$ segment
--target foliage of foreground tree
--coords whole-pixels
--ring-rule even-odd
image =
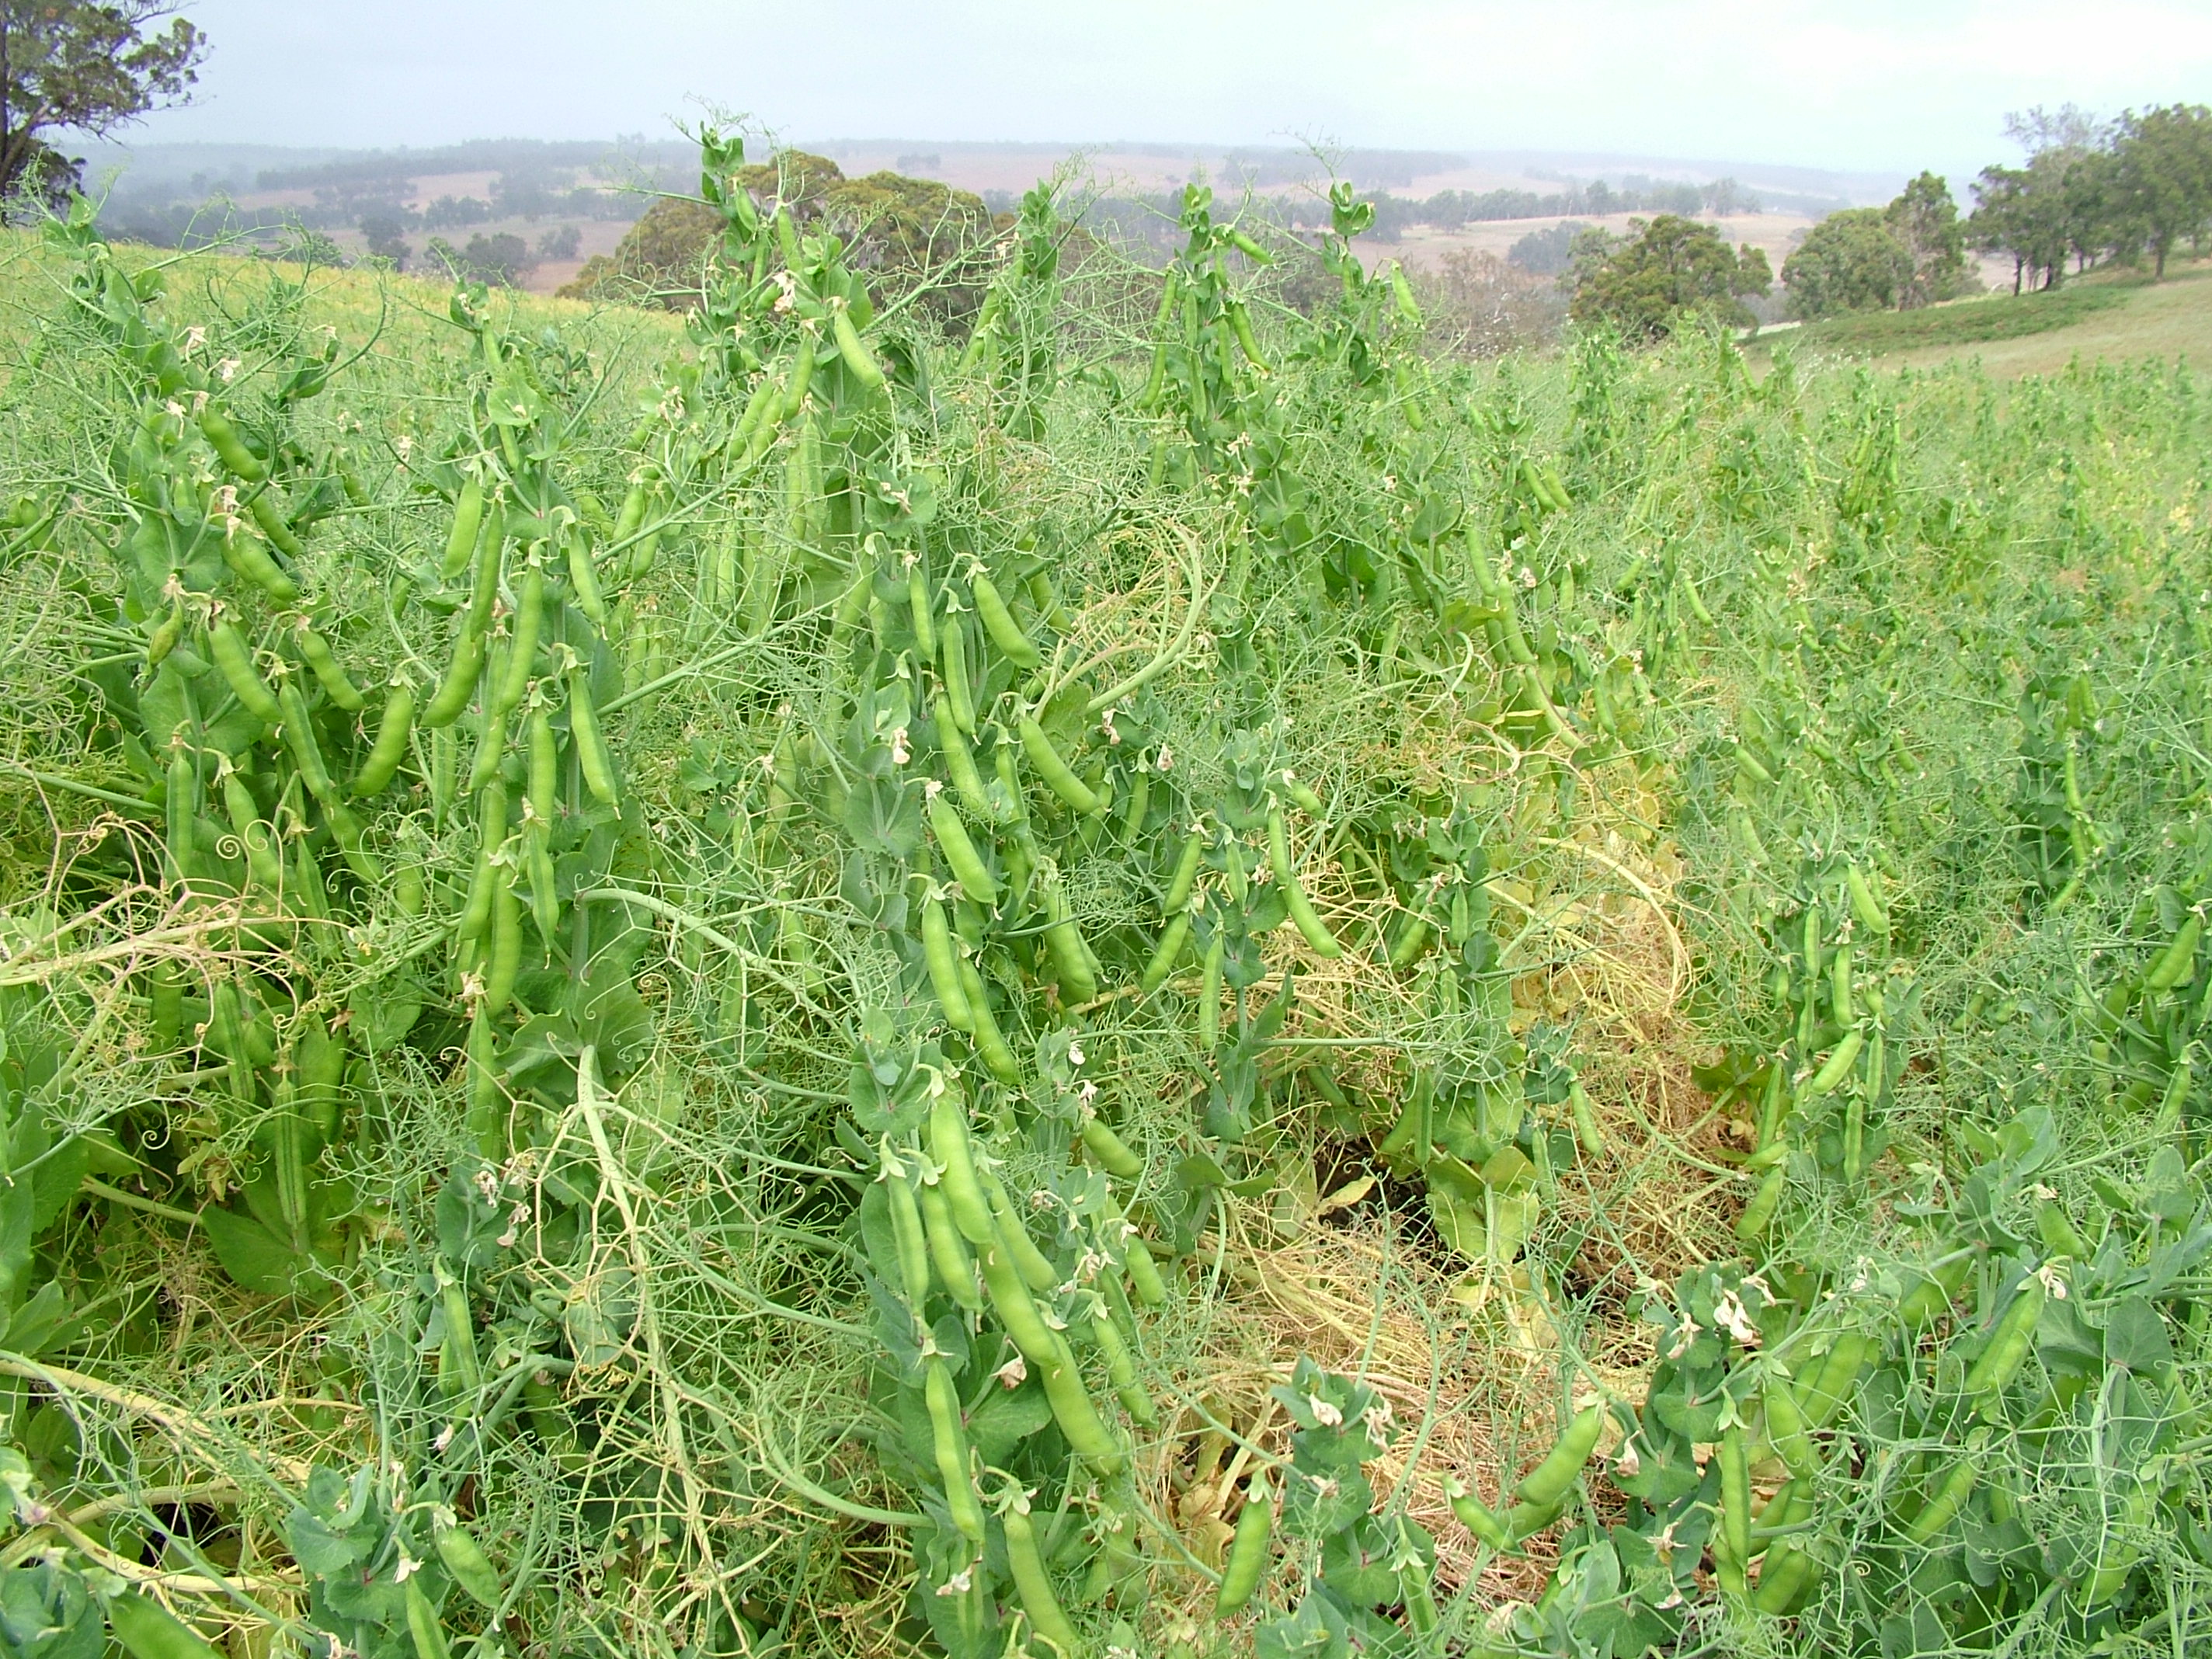
[[[55,3],[53,0],[0,0],[0,194],[14,195],[27,173],[39,192],[58,201],[78,184],[78,164],[64,158],[42,135],[69,130],[98,137],[155,109],[185,101],[206,51],[206,36],[163,0],[114,0],[110,3]]]
[[[1757,320],[1742,301],[1770,292],[1772,275],[1764,252],[1747,244],[1732,251],[1714,228],[1674,215],[1662,215],[1646,223],[1632,220],[1632,237],[1619,240],[1599,230],[1583,238],[1571,279],[1573,293],[1569,316],[1578,325],[1609,323],[1632,341],[1654,342],[1668,337],[1690,318],[1710,317],[1735,327],[1749,327]]]

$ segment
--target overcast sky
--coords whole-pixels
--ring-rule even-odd
[[[2212,0],[187,0],[182,8],[213,42],[198,106],[155,117],[133,131],[142,138],[359,146],[437,143],[480,137],[603,137],[626,131],[662,136],[706,102],[753,115],[790,139],[848,137],[1268,143],[1309,136],[1361,146],[1609,151],[1895,172],[1930,165],[1960,174],[2008,155],[1999,131],[2006,110],[2072,100],[2103,112],[2212,94]]]

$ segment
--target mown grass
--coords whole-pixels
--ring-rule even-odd
[[[2060,289],[2019,295],[1998,293],[1916,311],[1856,313],[1759,335],[1746,347],[1749,358],[1762,368],[1776,351],[1867,359],[1923,367],[1970,357],[1999,379],[2053,372],[2074,358],[2118,362],[2147,356],[2212,362],[2212,305],[2198,284],[2212,276],[2212,263],[2176,259],[2162,283],[2135,271],[2100,272],[2075,279]]]

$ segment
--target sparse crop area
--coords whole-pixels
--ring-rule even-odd
[[[1684,321],[1646,350],[1590,327],[1553,357],[1438,356],[1417,290],[1353,248],[1374,215],[1344,185],[1308,241],[1187,191],[1164,271],[1073,229],[1047,186],[1007,226],[889,261],[793,206],[805,183],[709,131],[690,208],[713,231],[684,314],[109,244],[84,204],[0,252],[0,1310],[1,1649],[22,1655],[705,1656],[2181,1655],[2212,1640],[2206,1429],[2212,859],[2206,386],[2172,361],[2086,362],[2001,385],[1970,364],[1879,374],[1802,330],[1755,376],[1725,331]],[[1960,305],[1889,315],[1919,346],[1959,339]],[[1991,311],[2103,303],[2091,283]]]

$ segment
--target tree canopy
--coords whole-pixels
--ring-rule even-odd
[[[1913,276],[1913,255],[1893,232],[1884,209],[1860,208],[1832,214],[1814,227],[1803,242],[1785,258],[1781,274],[1793,314],[1808,320],[1845,312],[1899,307]]]
[[[2160,279],[2174,246],[2185,240],[2199,248],[2212,223],[2212,107],[2176,103],[2101,124],[2070,106],[2054,115],[2038,110],[2011,119],[2008,131],[2031,152],[2025,166],[1986,167],[1975,185],[1976,209],[1963,228],[1976,250],[2012,258],[2016,293],[2025,285],[2057,289],[2072,268],[2081,271],[2106,260],[2129,264],[2147,260]]]
[[[1714,227],[1666,213],[1645,223],[1632,221],[1634,235],[1619,240],[1596,230],[1578,240],[1577,263],[1568,279],[1573,290],[1569,315],[1577,324],[1610,323],[1631,341],[1650,342],[1664,338],[1689,319],[1709,318],[1738,327],[1750,327],[1756,320],[1742,301],[1770,292],[1772,274],[1764,252],[1747,244],[1732,250]]]
[[[848,179],[833,160],[799,150],[786,150],[769,161],[742,168],[738,181],[763,204],[780,197],[799,230],[824,229],[844,239],[848,264],[895,287],[927,272],[939,279],[928,297],[929,308],[941,315],[963,314],[981,301],[981,281],[963,282],[956,268],[965,255],[979,248],[995,228],[992,214],[979,197],[932,181],[886,171]],[[702,202],[665,197],[653,205],[624,237],[613,255],[595,256],[561,292],[570,297],[645,297],[679,311],[697,303],[700,272],[725,223],[719,212]]]
[[[78,164],[63,158],[43,135],[64,130],[100,136],[150,111],[186,100],[206,51],[206,37],[165,0],[112,0],[107,3],[85,3],[81,0],[0,0],[0,191],[13,194],[28,173],[40,192],[55,198],[78,186]]]

